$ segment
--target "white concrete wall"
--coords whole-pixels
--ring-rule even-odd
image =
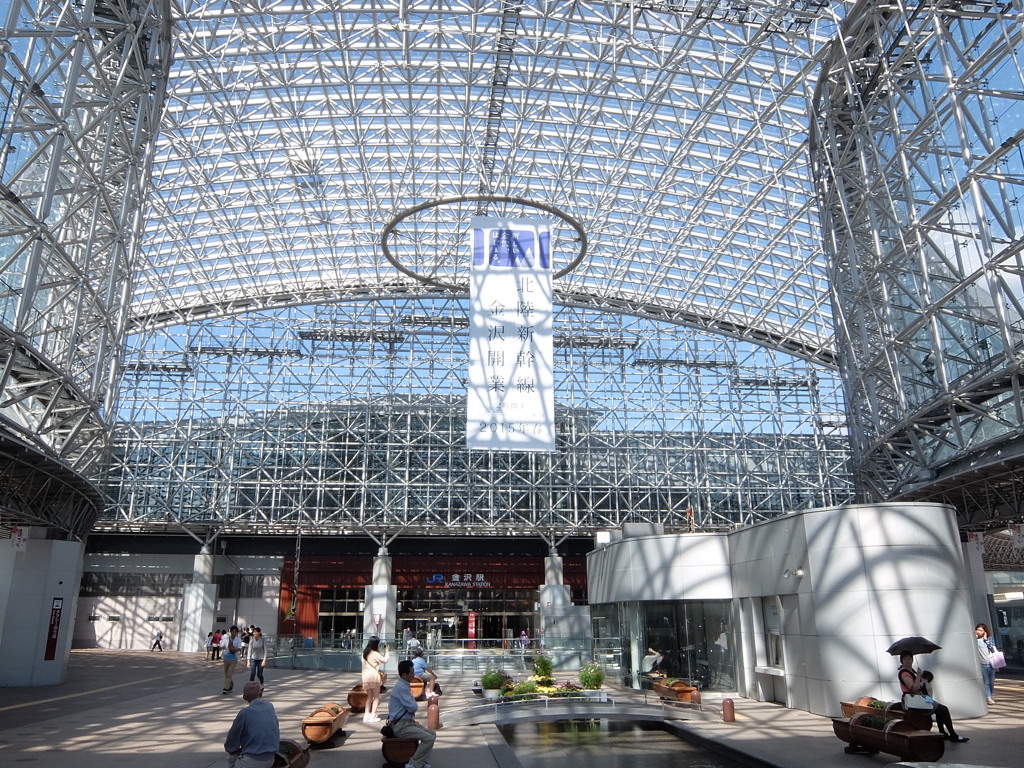
[[[918,664],[935,672],[937,697],[949,706],[954,717],[980,716],[986,711],[973,642],[973,618],[958,531],[952,508],[931,504],[883,504],[801,511],[728,534],[692,534],[618,539],[588,555],[589,603],[736,598],[740,659],[739,693],[753,698],[782,701],[788,706],[826,715],[839,715],[839,701],[869,695],[891,700],[900,697],[896,674],[898,661],[884,651],[896,638],[921,634],[942,646],[942,651],[918,658]],[[774,667],[767,664],[764,605],[773,600],[780,608],[783,663]]]
[[[4,541],[0,551],[0,686],[35,686],[60,684],[66,679],[81,575],[81,568],[84,545],[79,542],[52,540],[35,537],[45,535],[45,529],[29,528],[25,551],[14,551],[11,540]],[[51,614],[55,599],[62,601],[53,659],[45,659]]]
[[[678,535],[623,538],[588,554],[588,603],[595,604],[634,601],[665,600],[720,600],[734,597],[730,573],[728,541],[723,534],[683,534]]]
[[[201,651],[207,633],[217,628],[223,629],[233,624],[262,626],[268,635],[276,634],[280,596],[280,575],[283,559],[277,556],[219,556],[215,564],[215,575],[256,574],[264,576],[263,596],[259,598],[216,598],[211,586],[202,587],[200,596],[195,589],[186,591],[186,596],[120,596],[86,597],[79,599],[73,646],[83,648],[150,649],[157,627],[164,631],[164,650]],[[85,557],[85,570],[98,572],[194,574],[195,555],[141,554],[90,554]],[[154,621],[149,617],[172,617],[170,622]],[[120,621],[110,621],[111,616],[120,616]],[[208,620],[211,626],[199,626]]]

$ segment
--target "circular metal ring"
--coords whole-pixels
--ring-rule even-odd
[[[582,225],[570,216],[556,207],[517,197],[488,195],[466,195],[439,199],[418,205],[399,213],[386,224],[381,235],[381,244],[384,256],[400,272],[421,282],[455,292],[464,292],[468,287],[444,282],[428,276],[422,275],[404,266],[392,253],[388,245],[388,239],[400,222],[412,215],[422,211],[450,204],[469,202],[503,202],[541,210],[554,215],[576,230],[579,236],[580,250],[578,256],[552,276],[556,279],[574,270],[585,258],[588,247],[588,238]]]

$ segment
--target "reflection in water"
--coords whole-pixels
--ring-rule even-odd
[[[593,720],[534,722],[500,725],[502,736],[511,745],[524,768],[739,768],[739,763],[700,748],[665,731],[658,723]]]

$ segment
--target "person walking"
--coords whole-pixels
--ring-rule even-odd
[[[389,647],[385,644],[384,654],[380,653],[380,639],[376,636],[372,636],[368,641],[362,655],[361,681],[363,689],[367,693],[363,722],[368,723],[375,723],[380,722],[377,712],[380,700],[383,668],[389,658]]]
[[[229,768],[271,768],[275,760],[275,755],[280,747],[280,725],[273,705],[263,699],[260,683],[252,682],[246,684],[243,690],[243,699],[248,703],[236,715],[225,739],[224,748],[229,755]]]
[[[260,627],[254,627],[248,649],[248,659],[247,664],[250,669],[250,683],[258,677],[261,687],[265,686],[264,679],[264,670],[267,658],[266,642],[262,635],[262,631]]]
[[[221,645],[223,638],[221,631],[215,629],[212,636],[212,660],[220,660],[221,650]]]
[[[977,652],[986,699],[988,704],[994,704],[994,686],[995,670],[992,666],[989,658],[997,649],[990,636],[989,628],[983,623],[978,623],[975,628]]]
[[[157,629],[154,636],[154,641],[151,647],[150,651],[156,650],[162,652],[162,641],[164,636],[161,629]]]
[[[435,745],[436,733],[415,721],[418,705],[411,692],[410,683],[415,677],[413,662],[409,660],[401,660],[398,665],[398,679],[389,697],[388,722],[397,738],[411,738],[420,740],[418,747],[404,768],[431,768],[426,760]]]
[[[222,693],[226,695],[230,693],[233,689],[233,677],[242,649],[242,644],[238,634],[238,626],[232,626],[228,634],[224,636],[221,643],[223,667],[224,671],[224,685]]]

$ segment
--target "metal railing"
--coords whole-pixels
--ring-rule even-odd
[[[602,640],[598,648],[591,639],[573,637],[561,638],[547,637],[542,647],[534,643],[524,649],[517,640],[501,638],[458,639],[448,638],[433,648],[421,643],[432,668],[457,672],[468,675],[479,674],[491,667],[511,673],[527,671],[532,668],[534,654],[542,652],[550,656],[555,672],[575,671],[584,663],[595,660],[604,667],[609,677],[618,677],[622,658],[621,647]],[[269,662],[276,667],[299,669],[330,669],[342,671],[360,671],[364,637],[359,635],[327,635],[315,637],[296,635],[266,635]],[[390,647],[390,657],[385,669],[394,670],[399,660],[410,657],[410,649],[399,639],[381,638]]]

